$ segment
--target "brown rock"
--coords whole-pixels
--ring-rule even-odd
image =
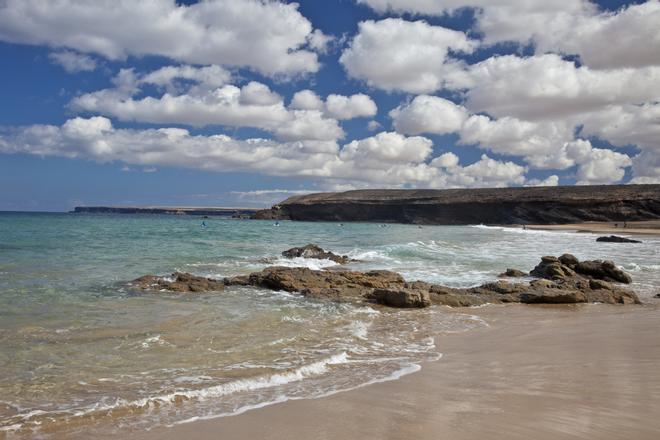
[[[294,258],[299,257],[315,259],[327,259],[340,264],[345,264],[351,261],[350,257],[335,254],[331,252],[326,251],[320,247],[314,244],[309,244],[303,247],[296,247],[282,252],[283,257]]]
[[[570,254],[564,254],[559,257],[559,261],[564,265],[568,266],[572,268],[573,267],[579,263],[579,261],[574,255]]]
[[[589,281],[589,285],[590,289],[595,290],[603,289],[606,290],[612,290],[612,287],[613,288],[611,284],[605,281],[597,279],[592,279],[590,280]]]
[[[524,277],[528,276],[528,274],[522,271],[516,269],[508,268],[507,268],[505,272],[499,275],[499,277]]]
[[[606,261],[595,260],[591,261],[584,261],[575,266],[575,271],[580,274],[590,278],[599,279],[607,281],[616,282],[627,284],[631,283],[632,279],[629,274],[620,269],[611,261]]]
[[[175,292],[197,292],[220,291],[224,290],[224,283],[218,280],[197,276],[187,273],[175,272],[169,277],[161,277],[153,275],[146,275],[136,279],[131,282],[132,286],[140,290],[151,291],[160,291],[165,290]]]
[[[422,290],[394,289],[375,289],[372,296],[376,301],[377,303],[399,308],[421,308],[431,306],[431,301],[429,296],[429,292]]]

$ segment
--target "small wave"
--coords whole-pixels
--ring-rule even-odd
[[[279,258],[272,263],[277,266],[294,267],[305,267],[314,270],[320,270],[329,267],[337,266],[340,264],[335,262],[328,259],[315,259],[300,257],[293,258]]]
[[[421,366],[417,364],[408,364],[396,371],[385,377],[373,379],[353,387],[344,389],[337,389],[311,396],[290,397],[285,395],[278,396],[276,399],[252,405],[246,405],[239,408],[234,411],[206,416],[197,416],[176,422],[169,427],[203,420],[208,420],[230,416],[239,415],[251,410],[261,408],[275,404],[293,400],[298,400],[310,398],[322,398],[343,392],[359,389],[373,384],[397,380],[404,376],[417,372],[421,370]],[[443,355],[439,353],[435,360],[440,359]]]
[[[91,414],[99,414],[108,413],[121,408],[128,408],[138,410],[148,410],[164,404],[176,404],[188,400],[206,400],[239,393],[272,388],[303,380],[308,378],[322,375],[328,372],[330,366],[348,363],[348,356],[346,352],[342,352],[316,362],[293,369],[287,372],[236,380],[222,384],[195,390],[185,390],[131,401],[119,398],[113,403],[107,404],[98,403],[86,408],[49,412],[41,410],[33,410],[23,414],[18,414],[12,417],[11,425],[1,426],[0,430],[13,431],[23,428],[25,423],[33,423],[38,426],[42,417],[62,416],[69,419],[87,416]]]

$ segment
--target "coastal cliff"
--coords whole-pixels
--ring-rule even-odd
[[[358,190],[335,193],[317,193],[291,197],[269,209],[256,212],[253,217],[257,219],[286,219],[304,221],[354,221],[396,223],[461,225],[466,224],[552,224],[575,223],[588,221],[617,222],[660,219],[660,185],[608,185],[604,186],[580,186],[436,190],[426,189],[402,190]]]

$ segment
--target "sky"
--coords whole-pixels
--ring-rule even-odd
[[[445,188],[660,183],[660,0],[637,1],[539,0],[311,0],[295,2],[272,0],[143,1],[118,0],[0,0],[0,210],[63,211],[86,205],[265,206],[299,193],[367,188]]]

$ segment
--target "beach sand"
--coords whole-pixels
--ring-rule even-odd
[[[598,233],[620,235],[660,235],[660,220],[652,220],[650,221],[643,221],[627,222],[624,229],[624,222],[590,222],[570,224],[550,225],[525,225],[527,229],[544,230],[555,230]],[[523,226],[515,226],[520,228]]]
[[[476,309],[447,309],[447,313],[474,313],[482,317],[490,327],[465,332],[437,336],[436,343],[443,356],[440,361],[425,363],[421,371],[393,381],[373,385],[319,399],[291,401],[254,410],[239,415],[155,429],[149,432],[127,434],[123,437],[145,440],[150,439],[487,439],[637,439],[660,439],[660,299],[651,304],[643,306],[580,305],[574,306],[529,306],[521,305],[489,306]]]

